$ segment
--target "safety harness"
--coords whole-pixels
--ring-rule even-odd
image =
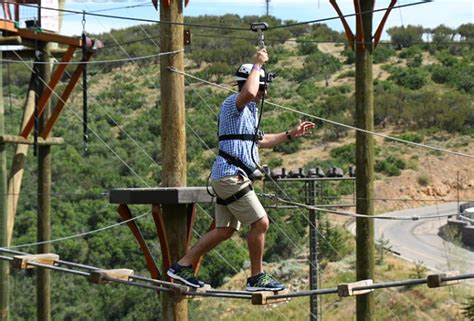
[[[243,162],[238,158],[220,149],[219,150],[218,155],[222,157],[230,164],[240,168],[244,171],[252,181],[255,177],[255,169],[250,168]],[[216,200],[217,204],[226,206],[240,199],[249,192],[253,190],[251,183],[248,186],[240,190],[226,199],[223,199],[216,195]],[[260,132],[257,135],[253,134],[234,134],[220,135],[218,139],[219,141],[230,140],[246,140],[250,141],[261,140],[264,134]]]

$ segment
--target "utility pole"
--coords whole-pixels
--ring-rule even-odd
[[[185,105],[184,100],[184,76],[170,71],[167,67],[173,67],[178,70],[184,70],[184,61],[183,52],[161,56],[160,63],[160,86],[162,115],[161,120],[161,139],[162,169],[161,186],[166,187],[183,187],[187,185],[186,157]],[[160,1],[160,21],[171,22],[160,24],[160,51],[167,52],[182,50],[184,46],[183,9],[183,1],[178,0]],[[168,239],[171,261],[175,262],[184,255],[187,249],[187,225],[186,206],[182,204],[175,205],[162,205],[162,213]],[[183,321],[188,320],[188,311],[187,300],[181,296],[165,292],[162,296],[162,319],[166,321]]]
[[[38,146],[38,205],[37,228],[37,242],[48,242],[51,238],[51,184],[52,180],[51,167],[52,162],[51,149],[50,145],[47,144]],[[41,268],[37,270],[37,321],[51,321],[51,270]],[[39,64],[35,69],[39,72],[37,80],[40,85],[35,88],[37,97],[41,96],[47,83],[49,83],[51,76],[51,70],[50,59],[49,44],[42,44],[38,49],[37,57]],[[51,113],[49,103],[48,103],[39,120],[39,133],[43,129]],[[51,247],[49,243],[45,243],[37,245],[37,253],[47,253],[51,252]]]
[[[309,246],[310,250],[310,289],[315,290],[319,288],[318,281],[319,274],[318,245],[318,237],[317,233],[319,212],[317,215],[315,210],[310,208],[309,213],[310,232],[309,234],[310,242]],[[320,311],[318,310],[319,303],[319,295],[310,295],[310,321],[319,321],[318,315]],[[313,180],[307,182],[306,186],[307,196],[307,204],[312,206],[316,206],[316,182]]]
[[[266,16],[269,16],[269,11],[270,1],[272,0],[265,0],[266,2]]]
[[[4,142],[0,142],[0,247],[8,247],[7,226],[7,182],[6,155],[6,145]],[[0,266],[0,321],[7,321],[9,318],[9,283],[10,279],[9,270],[9,262],[1,259]],[[3,69],[1,57],[2,53],[0,51],[0,137],[5,134],[5,129],[3,95]]]
[[[356,19],[355,66],[356,75],[355,84],[356,106],[355,127],[372,132],[374,128],[373,123],[373,95],[372,54],[373,50],[372,35],[372,20],[374,4],[374,0],[355,1],[357,15]],[[373,136],[367,133],[356,131],[356,166],[357,170],[356,181],[356,193],[357,197],[356,208],[356,213],[368,215],[374,215],[374,148]],[[374,279],[374,256],[375,252],[374,237],[374,223],[372,219],[356,218],[356,270],[357,280]],[[372,292],[356,297],[356,312],[358,321],[365,321],[374,320],[374,296]]]
[[[338,14],[343,25],[350,47],[355,50],[355,69],[356,73],[355,84],[356,105],[355,110],[355,126],[365,132],[356,131],[356,166],[357,170],[356,181],[356,213],[368,215],[374,215],[374,145],[373,136],[367,132],[373,132],[374,128],[373,95],[373,81],[372,66],[373,58],[372,54],[379,42],[386,21],[397,0],[392,0],[377,28],[375,33],[372,37],[372,23],[375,0],[362,1],[354,0],[356,27],[355,37],[345,18],[335,0],[329,0]],[[357,280],[374,279],[375,248],[374,239],[374,224],[372,219],[356,218],[356,270]],[[356,297],[356,312],[358,321],[368,321],[374,319],[374,297],[372,293],[367,293]]]

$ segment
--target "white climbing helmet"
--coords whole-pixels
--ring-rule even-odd
[[[243,64],[240,66],[235,74],[235,80],[238,82],[245,82],[250,74],[252,70],[253,66],[253,64],[245,63],[247,64]],[[265,76],[265,72],[262,67],[260,71],[260,79],[259,83],[262,85],[266,84],[269,81],[266,81]]]

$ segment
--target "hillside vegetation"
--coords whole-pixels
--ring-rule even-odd
[[[113,205],[109,203],[107,192],[112,188],[159,186],[161,171],[161,109],[158,56],[130,63],[118,62],[89,65],[90,142],[88,154],[84,156],[82,138],[82,96],[78,87],[53,133],[64,138],[66,144],[53,147],[52,233],[54,239],[100,229],[120,221]],[[381,43],[374,53],[375,130],[404,140],[471,154],[474,146],[474,77],[473,24],[467,24],[453,30],[444,26],[428,30],[415,26],[388,29],[391,43]],[[347,174],[348,166],[355,163],[354,131],[318,120],[322,118],[354,126],[354,53],[344,44],[345,36],[323,25],[300,25],[295,27],[272,29],[265,34],[270,58],[267,68],[278,75],[269,90],[267,100],[275,104],[265,106],[262,124],[264,132],[285,131],[304,118],[315,121],[318,127],[310,136],[275,147],[273,151],[262,151],[262,161],[273,169],[286,168],[341,167]],[[376,202],[377,211],[422,205],[422,200],[453,200],[457,193],[463,199],[474,198],[474,167],[471,160],[376,138],[377,198],[382,199],[412,198],[413,202]],[[84,279],[53,272],[53,320],[160,320],[160,297],[152,291],[116,285],[94,287]],[[192,27],[192,45],[185,49],[186,71],[200,78],[235,89],[232,75],[240,63],[250,61],[255,51],[255,34],[245,31]],[[188,177],[188,186],[205,186],[217,144],[216,117],[220,104],[229,92],[186,76],[185,83]],[[60,254],[61,259],[106,268],[128,268],[148,277],[144,259],[132,234],[125,225],[97,233],[53,243],[53,252]],[[454,294],[445,290],[392,289],[377,292],[377,301],[389,315],[406,315],[406,320],[463,320],[462,313],[472,311],[472,292],[461,288]],[[303,211],[270,210],[273,223],[268,235],[265,259],[277,271],[281,263],[298,258],[306,262],[308,238],[308,218]],[[319,222],[322,239],[319,250],[324,287],[354,280],[353,237],[345,231],[339,219],[322,214]],[[239,290],[246,271],[245,230],[204,257],[199,276],[216,287],[230,284]],[[245,318],[235,312],[235,304],[204,299],[190,304],[196,320],[215,318],[238,320],[307,320],[307,299],[294,300],[286,305],[261,309],[243,307]],[[103,40],[106,46],[95,56],[94,60],[107,60],[159,54],[159,25],[143,25],[93,36]],[[37,201],[37,159],[29,153],[14,233],[13,246],[36,241]],[[22,64],[4,65],[4,89],[7,133],[16,134],[20,125],[30,70]],[[35,320],[35,273],[13,271],[11,310],[12,320]],[[265,20],[272,26],[294,23],[269,17],[225,15],[187,18],[186,23],[233,26],[247,28],[251,22]],[[377,268],[381,280],[395,280],[425,273],[417,267],[405,265],[393,257]],[[352,318],[354,305],[333,297],[322,305],[332,321]],[[138,223],[157,261],[162,259],[152,217],[144,216]],[[335,184],[328,187],[325,202],[353,199],[352,184]],[[202,235],[211,223],[213,207],[204,203],[199,209],[194,236]],[[296,201],[304,202],[302,185],[285,185],[285,191]],[[307,289],[305,263],[297,266],[293,276],[302,282],[299,289]],[[149,212],[149,207],[135,206],[132,211],[137,215]],[[221,307],[226,312],[218,316],[214,305]],[[30,246],[19,250],[32,253],[37,249]],[[427,33],[431,38],[430,44],[423,41]],[[9,146],[9,155],[13,154],[13,147]],[[455,179],[457,171],[462,183]]]

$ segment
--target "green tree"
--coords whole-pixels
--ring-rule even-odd
[[[418,26],[408,25],[409,26],[393,27],[387,29],[387,33],[391,38],[391,42],[399,49],[411,47],[414,44],[423,42],[422,37],[424,30],[422,26]]]

